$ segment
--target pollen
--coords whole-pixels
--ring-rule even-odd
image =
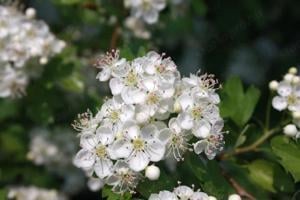
[[[133,146],[135,150],[143,150],[145,146],[145,142],[143,140],[139,139],[135,139],[134,141],[133,139]]]

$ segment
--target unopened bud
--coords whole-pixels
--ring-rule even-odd
[[[291,137],[297,136],[296,135],[298,131],[297,128],[294,124],[289,124],[287,125],[283,128],[283,130],[284,134]]]
[[[293,74],[293,75],[297,74],[298,71],[296,67],[291,67],[288,72],[289,74]]]
[[[270,82],[269,85],[270,90],[275,91],[279,88],[278,87],[279,83],[276,81],[274,80]]]
[[[158,180],[160,176],[160,169],[156,166],[154,165],[150,165],[152,166],[148,166],[145,171],[145,176],[150,180]]]
[[[229,196],[228,199],[229,200],[241,200],[241,197],[237,194],[233,194]]]
[[[29,19],[35,18],[36,14],[36,10],[33,8],[27,8],[25,12],[26,17]]]

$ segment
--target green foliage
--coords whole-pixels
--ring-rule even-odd
[[[225,199],[227,198],[229,194],[234,193],[233,189],[226,180],[222,173],[222,170],[216,161],[204,161],[194,156],[185,161],[190,169],[199,181],[200,184],[203,190],[209,194],[216,196],[219,199]]]
[[[102,197],[108,200],[129,200],[133,197],[132,196],[130,193],[118,194],[117,194],[113,192],[112,191],[111,187],[105,186],[102,190]]]
[[[277,190],[281,192],[290,192],[294,191],[294,185],[292,179],[282,170],[280,166],[274,163],[264,160],[256,160],[246,166],[249,171],[249,175],[251,180],[257,185],[261,188],[262,188],[268,191],[273,192],[275,193]]]
[[[271,146],[274,153],[279,158],[278,160],[281,165],[289,172],[290,172],[293,177],[295,182],[298,182],[300,179],[300,151],[300,144],[296,142],[289,138],[282,136],[278,136],[274,138],[273,138],[271,142]]]
[[[163,170],[161,170],[161,174],[159,180],[153,181],[148,180],[143,180],[138,186],[137,190],[143,197],[148,198],[153,193],[159,193],[163,187],[165,190],[169,190],[171,191],[177,185],[177,181],[171,177],[173,176],[169,174],[168,174]]]
[[[221,115],[226,118],[230,118],[234,123],[240,127],[243,127],[251,118],[259,99],[260,95],[260,91],[256,88],[254,86],[250,86],[247,90],[244,90],[242,83],[240,79],[236,77],[232,77],[226,81],[222,90],[222,100],[220,108]]]

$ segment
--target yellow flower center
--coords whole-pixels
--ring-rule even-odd
[[[135,71],[130,71],[127,76],[126,79],[126,84],[129,86],[134,86],[136,85],[138,80],[137,78],[137,74],[135,73],[133,72]]]
[[[143,150],[145,145],[144,141],[140,139],[137,139],[133,140],[133,146],[135,150]]]
[[[194,119],[200,119],[202,115],[202,109],[199,107],[194,107],[191,112],[192,115]]]
[[[159,102],[159,98],[158,95],[157,95],[154,93],[149,93],[148,96],[147,100],[147,104],[151,104],[149,105],[153,104],[157,104]]]
[[[96,155],[101,158],[105,158],[107,154],[106,147],[103,145],[101,145],[97,147],[96,150]]]

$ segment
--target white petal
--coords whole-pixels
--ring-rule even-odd
[[[147,125],[141,129],[141,137],[146,140],[152,139],[153,138],[157,136],[158,131],[156,126],[151,124],[149,125]]]
[[[134,124],[130,126],[125,126],[126,124],[124,126],[124,131],[125,137],[129,138],[130,139],[135,139],[139,137],[140,135],[140,130],[139,126],[138,126]]]
[[[144,12],[143,15],[144,20],[149,24],[153,24],[157,22],[158,20],[159,15],[157,10],[153,9],[151,9],[149,10]]]
[[[74,159],[74,165],[80,168],[88,168],[92,167],[95,161],[95,155],[89,151],[85,149],[81,149],[76,155]]]
[[[194,144],[194,152],[197,154],[199,154],[203,152],[203,150],[204,152],[208,144],[206,141],[202,140],[198,141],[198,142]]]
[[[181,113],[181,115],[180,113],[177,119],[179,124],[183,129],[190,130],[193,126],[194,122],[193,124],[193,119],[189,114],[185,113]]]
[[[117,78],[112,78],[109,83],[110,89],[111,89],[111,93],[114,95],[116,95],[120,94],[124,87],[124,85],[121,79]]]
[[[122,108],[122,110],[120,116],[121,121],[124,122],[130,120],[132,120],[134,116],[135,112],[134,108],[135,109],[136,108],[132,105],[124,105]]]
[[[158,162],[158,161],[162,160],[163,156],[164,158],[165,150],[165,145],[164,145],[158,140],[154,140],[150,142],[148,142],[147,150],[146,148],[147,153],[150,155],[150,160],[154,162]]]
[[[272,103],[273,107],[277,110],[281,111],[287,108],[287,104],[288,106],[286,98],[278,96],[277,96],[273,98]]]
[[[192,107],[194,102],[192,97],[191,96],[187,94],[185,94],[181,95],[178,99],[178,101],[180,105],[182,110],[185,110]]]
[[[291,84],[286,82],[280,82],[279,86],[278,87],[278,91],[277,89],[278,94],[284,97],[285,97],[291,94],[292,90]]]
[[[211,127],[210,123],[205,120],[202,120],[198,122],[193,129],[193,134],[197,137],[201,138],[205,138],[209,136],[210,135]]]
[[[88,187],[91,191],[97,191],[101,189],[104,185],[104,181],[98,178],[94,178],[93,177],[89,178],[89,179],[87,183]]]
[[[83,134],[80,139],[80,145],[82,148],[90,150],[94,148],[98,145],[98,140],[95,134],[87,133],[85,134]]]
[[[99,79],[99,80],[105,82],[103,81],[108,81],[111,75],[111,71],[110,68],[106,67],[104,68],[103,68],[101,72],[98,73],[96,78]]]
[[[132,170],[136,171],[140,171],[144,170],[149,163],[149,161],[150,161],[148,156],[143,152],[137,152],[131,156],[128,161],[129,166]]]
[[[158,139],[164,144],[167,144],[171,138],[172,134],[172,131],[168,128],[164,128],[166,129],[161,130],[158,135]]]
[[[106,127],[103,126],[99,127],[96,131],[96,135],[98,139],[101,143],[101,144],[105,145],[110,144],[112,143],[115,137],[110,127]]]
[[[112,145],[108,150],[110,157],[114,159],[123,158],[128,158],[131,153],[133,148],[131,144],[123,140],[119,140],[112,144]]]
[[[180,133],[181,132],[181,128],[179,124],[178,123],[177,119],[176,118],[172,118],[169,120],[169,124],[168,125],[171,130],[177,133]]]
[[[98,177],[102,179],[108,176],[112,173],[112,168],[113,164],[111,160],[107,159],[101,159],[97,161],[94,167],[95,172]]]

